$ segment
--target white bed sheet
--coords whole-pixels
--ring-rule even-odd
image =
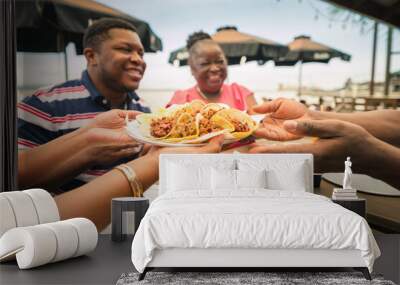
[[[304,249],[358,249],[371,273],[374,261],[381,254],[366,220],[354,213],[332,202],[326,197],[305,192],[291,191],[274,191],[259,189],[246,189],[248,190],[219,192],[217,197],[214,193],[209,195],[195,190],[182,193],[167,193],[157,198],[151,205],[140,225],[132,243],[132,261],[136,269],[141,273],[152,258],[155,249],[175,248],[243,248]]]

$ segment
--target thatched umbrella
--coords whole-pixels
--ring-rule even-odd
[[[298,62],[300,63],[299,70],[299,78],[298,95],[301,95],[302,77],[302,64],[311,62],[328,63],[333,58],[339,58],[345,61],[350,61],[351,56],[345,53],[333,48],[329,47],[325,45],[311,40],[311,37],[302,35],[296,37],[292,42],[288,44],[289,48],[289,52],[285,56],[278,59],[275,63],[276,66],[293,66]]]
[[[230,65],[238,64],[250,61],[257,61],[260,65],[270,60],[275,60],[285,55],[288,51],[288,47],[270,40],[245,33],[238,31],[236,27],[223,27],[218,29],[216,33],[212,35],[212,39],[219,43],[223,50],[227,58],[229,66]],[[170,53],[169,63],[179,66],[187,65],[187,60],[189,55],[187,49],[184,47]]]

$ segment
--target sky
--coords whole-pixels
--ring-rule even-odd
[[[202,30],[211,34],[219,27],[229,25],[236,26],[240,31],[269,39],[286,45],[296,36],[304,34],[310,36],[314,40],[340,50],[353,56],[349,63],[334,58],[329,64],[309,63],[303,65],[303,86],[316,87],[327,89],[340,88],[349,77],[356,82],[368,81],[370,77],[372,48],[372,23],[370,19],[362,33],[361,25],[343,21],[348,12],[342,13],[340,17],[332,21],[331,5],[318,0],[249,0],[245,1],[225,0],[96,0],[102,3],[148,22],[153,30],[163,40],[163,51],[155,54],[146,53],[147,70],[141,85],[140,89],[166,89],[171,90],[189,88],[195,83],[188,67],[176,67],[169,64],[168,59],[170,52],[185,45],[186,37],[195,31]],[[276,90],[280,84],[296,86],[298,81],[298,65],[291,67],[275,67],[271,61],[260,67],[254,61],[242,65],[229,67],[228,81],[240,83],[253,90]],[[384,80],[386,55],[386,25],[381,24],[379,29],[376,74],[376,80]],[[68,60],[70,77],[79,77],[86,61],[80,56],[75,56],[73,45],[68,50]],[[50,73],[47,80],[55,80],[50,76],[63,78],[63,59],[58,56],[55,60],[59,62],[55,67],[42,71]],[[400,55],[394,55],[392,59],[392,71],[400,70]],[[400,34],[398,30],[394,33],[393,50],[400,50]],[[26,56],[17,58],[25,67],[36,60]],[[31,80],[31,72],[28,70],[21,75],[27,83]],[[35,73],[44,74],[38,72],[36,64]]]
[[[346,25],[341,22],[329,22],[331,5],[318,0],[249,0],[245,1],[223,0],[147,0],[137,1],[115,0],[99,0],[104,4],[114,7],[149,22],[152,28],[163,40],[164,52],[155,55],[147,54],[148,69],[142,84],[142,88],[157,88],[161,86],[174,89],[188,87],[194,82],[187,67],[173,67],[166,62],[171,51],[184,45],[187,37],[191,33],[198,30],[203,30],[209,33],[214,33],[217,27],[228,25],[234,25],[241,31],[259,36],[282,43],[287,44],[296,36],[302,34],[310,35],[312,39],[350,54],[352,58],[350,63],[335,59],[328,64],[310,63],[303,65],[303,81],[304,85],[316,86],[329,89],[341,87],[348,77],[355,81],[368,81],[370,76],[372,48],[372,32],[361,33],[361,26],[349,23]],[[263,67],[251,62],[241,66],[230,66],[229,71],[229,81],[235,81],[243,84],[253,89],[275,89],[280,83],[296,85],[298,80],[298,66],[292,67],[275,67],[271,61]],[[386,26],[381,25],[378,50],[377,69],[377,79],[383,80],[385,67],[386,43]],[[399,55],[393,57],[392,66],[394,70],[400,69]],[[396,32],[393,46],[400,48],[400,37]],[[372,27],[372,21],[369,21],[368,28]],[[348,14],[344,13],[342,19]]]

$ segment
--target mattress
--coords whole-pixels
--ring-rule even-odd
[[[204,191],[200,194],[195,189],[191,191],[165,193],[157,198],[151,205],[140,225],[132,243],[132,262],[140,273],[153,258],[155,249],[183,248],[200,249],[236,248],[257,249],[308,249],[359,250],[366,266],[371,271],[375,260],[380,254],[379,249],[368,225],[364,218],[332,202],[328,198],[307,192],[258,189],[249,189],[238,191],[221,191],[207,195]]]

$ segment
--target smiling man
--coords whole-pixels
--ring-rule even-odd
[[[33,95],[26,98],[18,105],[19,182],[20,188],[35,187],[44,187],[63,192],[77,187],[106,172],[123,158],[131,160],[138,156],[140,148],[137,143],[125,137],[121,129],[121,118],[132,110],[143,112],[150,112],[149,108],[145,107],[134,91],[138,88],[146,67],[143,57],[144,49],[137,32],[136,28],[129,23],[118,19],[105,18],[94,22],[87,30],[83,40],[85,57],[87,61],[87,70],[83,71],[81,79],[69,81],[36,91]],[[71,145],[71,140],[77,140],[73,153],[69,153],[62,159],[51,158],[50,153],[61,153],[61,149],[67,140]],[[48,156],[52,165],[45,165],[41,157]],[[35,169],[41,171],[41,176],[49,176],[40,180],[35,173]],[[108,111],[112,112],[108,115],[95,119],[98,115]],[[89,125],[96,129],[89,132],[85,131]],[[121,109],[126,111],[114,112],[110,109]],[[59,167],[57,173],[51,174],[57,167],[57,163]],[[80,153],[84,149],[88,150],[84,153]]]
[[[94,23],[88,30],[84,37],[84,54],[88,63],[87,72],[84,72],[82,80],[84,84],[89,81],[88,88],[91,82],[97,90],[92,90],[97,92],[105,99],[104,103],[110,108],[129,109],[144,111],[142,106],[129,106],[132,101],[139,101],[138,96],[132,92],[138,88],[146,67],[146,65],[143,59],[144,49],[136,30],[132,25],[121,20],[113,19],[104,19]]]

